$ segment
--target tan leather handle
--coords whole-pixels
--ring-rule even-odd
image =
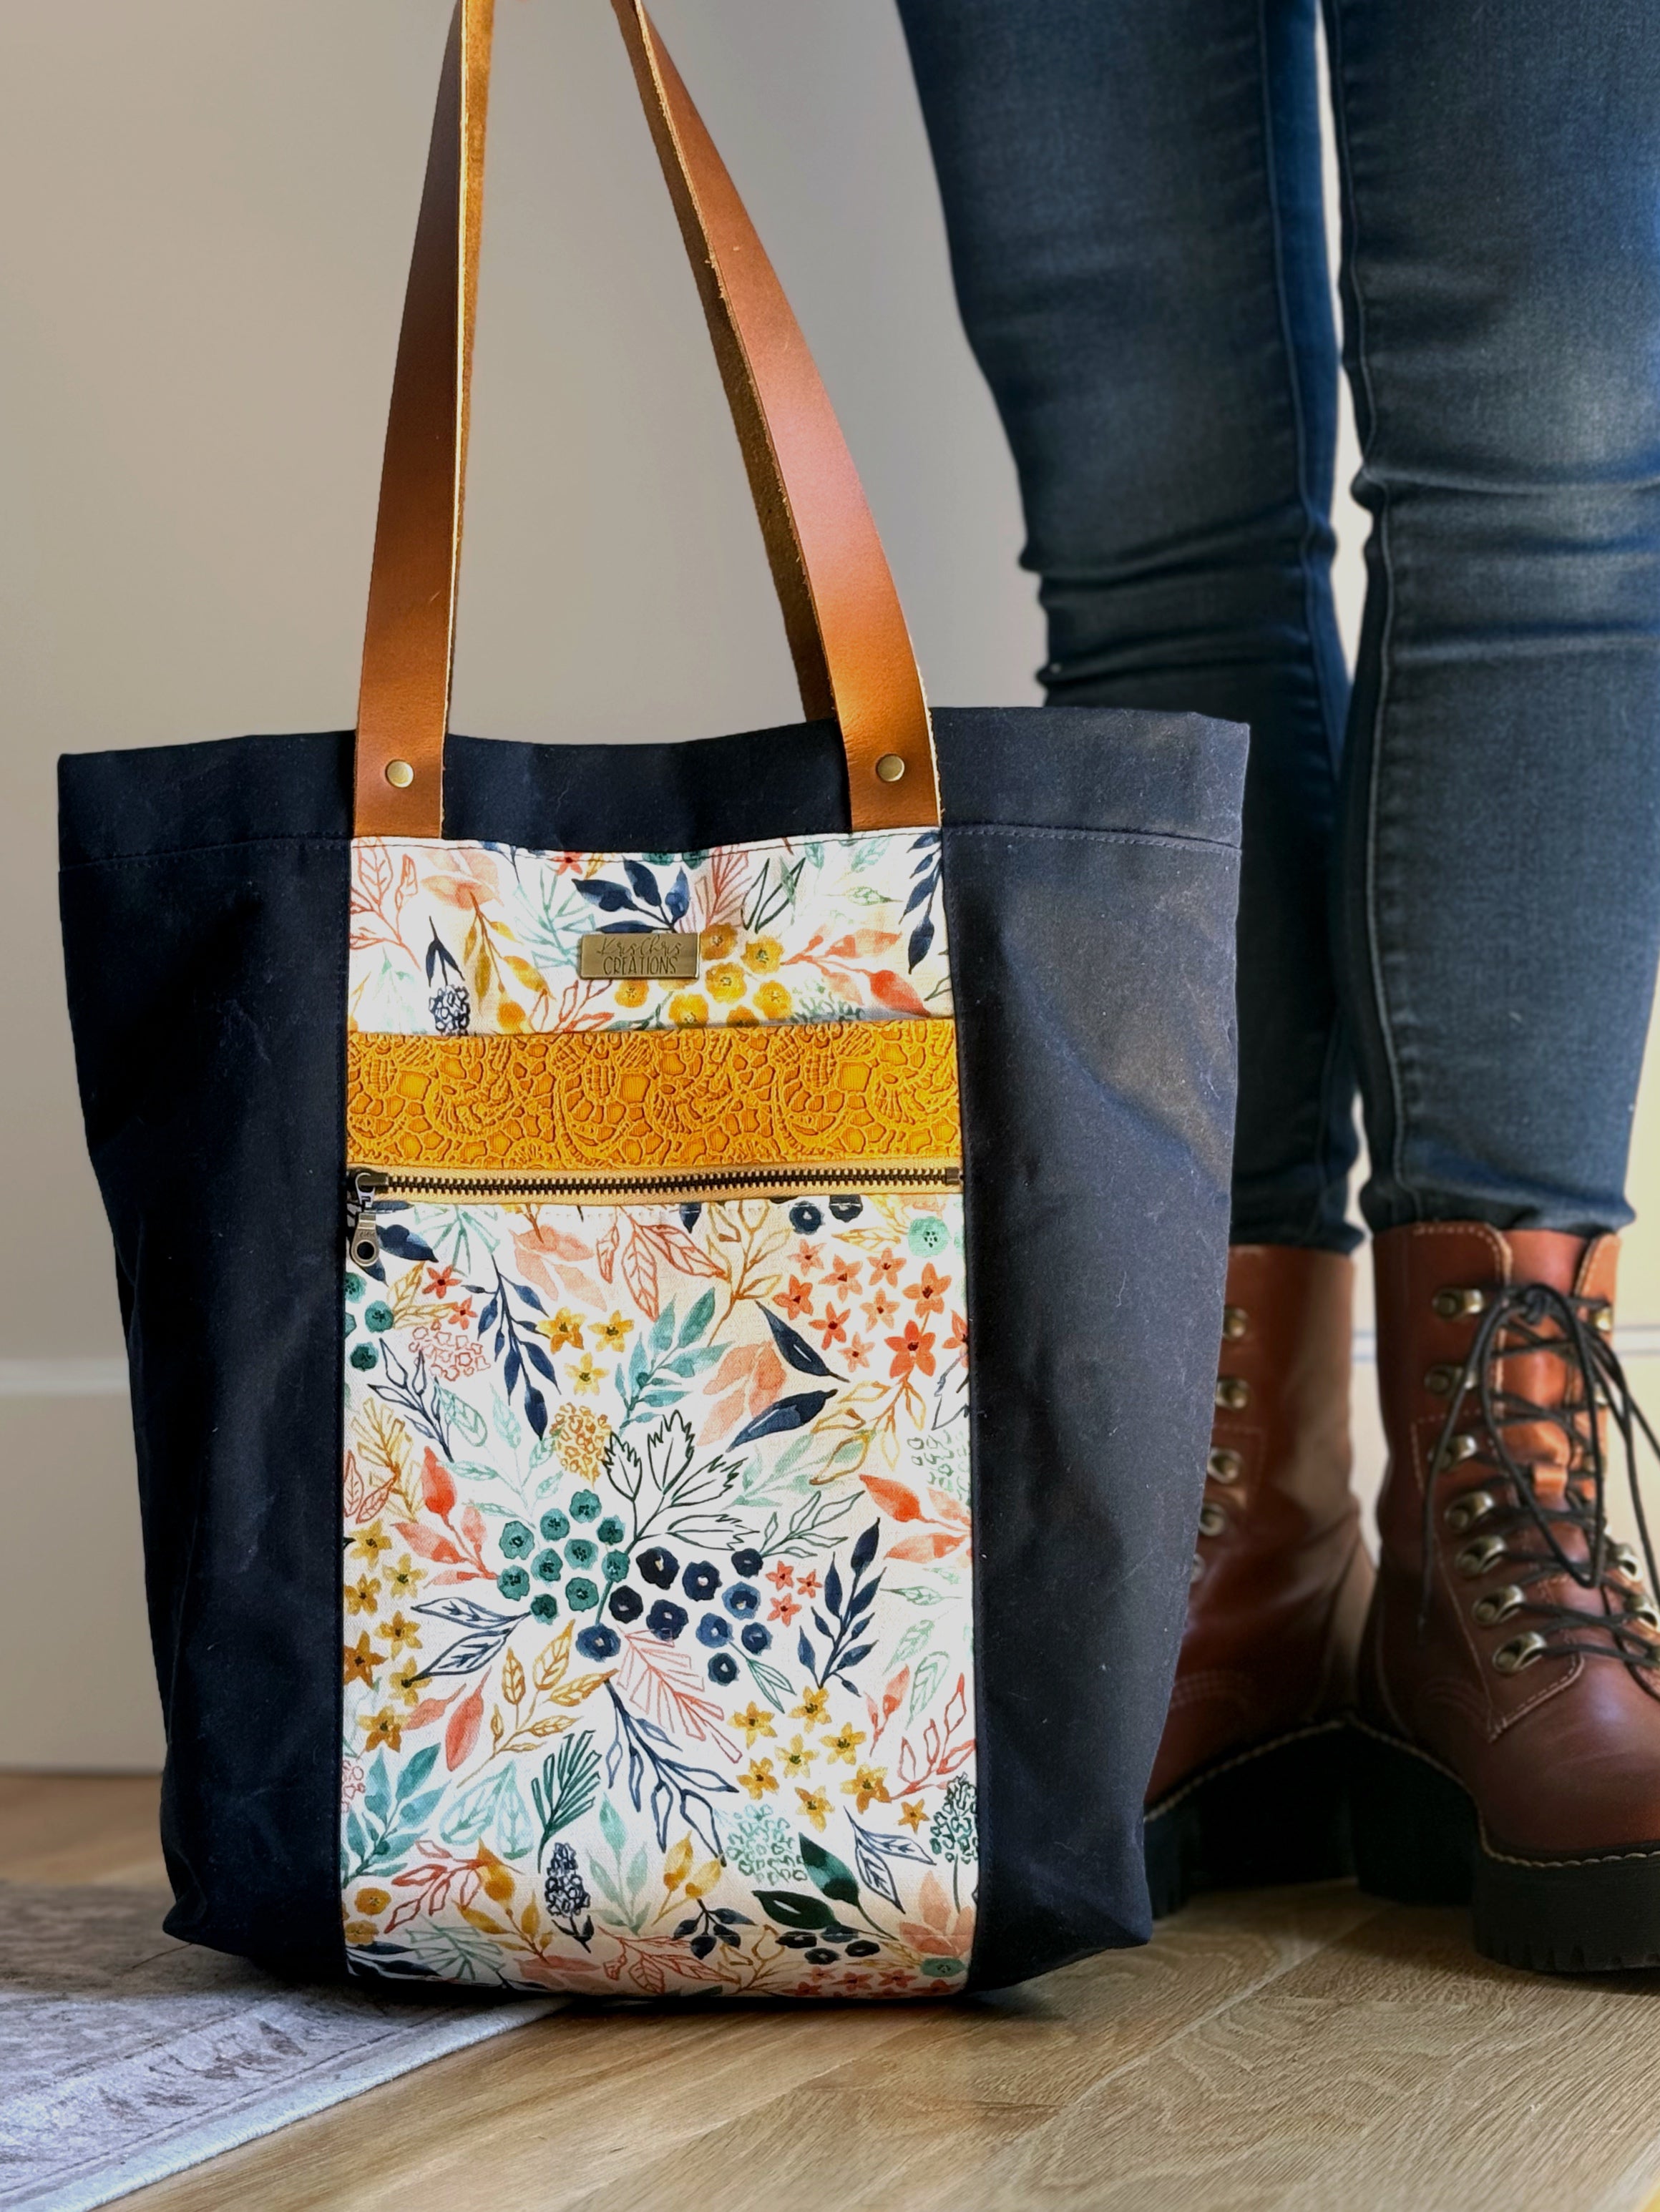
[[[846,444],[802,336],[733,184],[640,0],[613,1],[697,282],[766,543],[806,715],[836,717],[846,751],[854,829],[931,826],[939,820],[937,781],[927,704],[894,584]],[[374,546],[357,728],[355,827],[360,836],[441,836],[443,747],[447,732],[462,514],[493,0],[459,0],[445,57],[395,369]]]

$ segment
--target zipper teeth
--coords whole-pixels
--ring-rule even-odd
[[[950,1190],[961,1187],[961,1167],[947,1163],[912,1168],[872,1166],[851,1163],[835,1166],[756,1167],[674,1174],[580,1176],[502,1174],[455,1175],[353,1169],[370,1204],[376,1196],[446,1199],[472,1197],[487,1202],[493,1198],[658,1196],[666,1198],[709,1191],[870,1190],[873,1189]]]

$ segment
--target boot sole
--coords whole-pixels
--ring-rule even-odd
[[[1347,1793],[1346,1722],[1335,1718],[1246,1747],[1190,1777],[1146,1812],[1144,1833],[1147,1878],[1154,1918],[1176,1911],[1199,1890],[1271,1886],[1340,1878],[1352,1872]]]
[[[1352,1809],[1355,1869],[1359,1885],[1366,1893],[1405,1904],[1469,1905],[1476,1949],[1500,1963],[1539,1972],[1566,1973],[1609,1972],[1660,1965],[1660,1844],[1542,1859],[1499,1850],[1484,1832],[1475,1802],[1456,1778],[1424,1753],[1358,1722],[1353,1738]]]

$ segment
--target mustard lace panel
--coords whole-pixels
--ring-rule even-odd
[[[702,1169],[719,1165],[948,1163],[962,1156],[953,1023],[935,1019],[449,1037],[356,1032],[349,1034],[348,1148],[350,1160],[368,1167],[561,1172]]]

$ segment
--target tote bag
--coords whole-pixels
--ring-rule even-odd
[[[489,0],[465,0],[450,35],[394,379],[356,730],[84,755],[62,763],[62,899],[69,989],[88,1143],[112,1230],[132,1385],[151,1626],[168,1737],[162,1814],[175,1935],[300,1972],[629,1995],[939,1996],[1006,1983],[1149,1932],[1140,1812],[1175,1662],[1208,1429],[1227,1225],[1240,729],[1180,714],[1039,708],[928,712],[891,576],[823,386],[729,179],[643,10],[617,11],[702,295],[800,669],[801,726],[630,748],[478,741],[447,734],[489,32]]]

